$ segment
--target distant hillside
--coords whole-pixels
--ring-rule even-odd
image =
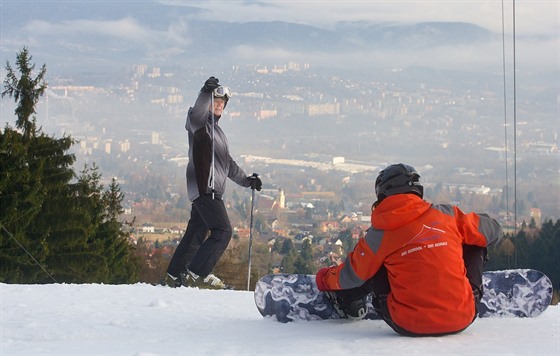
[[[250,55],[257,60],[265,57],[264,50],[275,50],[281,53],[297,53],[311,61],[318,57],[333,56],[332,63],[340,62],[354,54],[369,51],[428,49],[447,46],[477,44],[492,40],[496,36],[490,31],[470,23],[438,22],[411,24],[381,24],[365,22],[352,22],[340,23],[333,29],[324,29],[312,26],[280,21],[266,22],[250,21],[243,23],[231,23],[220,21],[196,21],[196,12],[201,10],[186,6],[170,6],[148,1],[134,2],[132,7],[130,2],[20,2],[10,1],[2,3],[2,57],[11,56],[24,45],[28,45],[37,58],[67,68],[80,65],[92,68],[115,68],[132,63],[156,63],[160,65],[183,64],[187,62],[198,64],[213,61],[217,64],[228,66],[235,61],[235,57],[249,50]]]

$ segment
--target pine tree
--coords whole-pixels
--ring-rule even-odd
[[[21,247],[25,246],[36,256],[42,247],[31,243],[27,237],[26,230],[40,210],[44,195],[40,181],[32,173],[27,162],[27,149],[23,142],[23,137],[21,133],[7,127],[0,134],[0,276],[0,281],[7,282],[21,282],[26,272],[38,266]]]
[[[538,237],[531,246],[531,267],[540,270],[550,278],[556,290],[560,289],[560,220],[557,220],[555,224],[551,220],[547,220],[543,224],[539,233]]]
[[[103,200],[106,214],[105,219],[100,229],[102,233],[100,237],[104,240],[106,253],[105,254],[110,273],[107,283],[125,283],[136,282],[138,279],[138,271],[139,261],[135,259],[132,247],[128,241],[128,235],[123,229],[123,224],[117,220],[123,212],[122,202],[124,197],[115,178],[113,178],[108,190],[103,194]]]
[[[77,246],[83,244],[91,230],[91,226],[87,222],[85,213],[75,204],[73,192],[70,188],[69,183],[74,177],[72,166],[75,160],[74,155],[67,153],[74,141],[69,137],[57,139],[50,137],[39,131],[37,135],[30,140],[29,159],[29,166],[35,177],[40,180],[44,196],[40,210],[26,230],[26,234],[31,243],[37,246],[44,246],[39,256],[43,265],[56,277],[58,281],[74,282],[64,278],[64,272],[68,270],[69,261],[62,252],[70,249],[73,253]],[[43,273],[37,276],[29,275],[30,281],[49,281],[48,275]],[[58,249],[61,245],[64,249]],[[57,274],[62,280],[58,280]]]
[[[121,202],[123,197],[115,180],[111,185],[109,191],[104,193],[97,167],[85,167],[75,183],[75,173],[72,167],[76,157],[68,152],[74,141],[69,135],[58,139],[45,134],[35,125],[35,106],[48,85],[43,80],[46,70],[45,64],[36,78],[30,78],[34,68],[28,51],[26,47],[17,56],[17,68],[21,74],[19,78],[8,63],[6,69],[8,74],[2,96],[13,97],[18,104],[15,111],[17,131],[7,126],[0,134],[0,281],[24,283],[51,282],[54,275],[57,282],[69,282],[73,283],[90,282],[121,283],[136,281],[138,262],[132,257],[132,250],[117,218],[122,212]]]
[[[38,134],[34,117],[36,104],[48,85],[43,81],[47,66],[43,65],[38,75],[34,79],[32,76],[35,65],[30,63],[32,59],[26,47],[16,55],[17,70],[20,74],[19,78],[8,62],[6,66],[7,75],[4,81],[4,89],[1,96],[13,98],[17,105],[15,110],[16,126],[22,133],[16,131],[7,126],[2,133],[0,141],[2,174],[0,180],[0,217],[2,224],[1,240],[0,240],[2,260],[0,264],[0,281],[23,282],[35,279],[40,270],[36,261],[43,262],[48,252],[44,235],[39,237],[29,235],[28,230],[32,229],[38,215],[43,208],[47,193],[43,179],[45,175],[45,163],[41,147],[43,135]]]
[[[32,78],[33,71],[35,68],[35,64],[31,64],[32,57],[29,53],[28,48],[24,47],[22,51],[17,54],[16,61],[17,68],[21,75],[18,77],[8,62],[6,65],[7,76],[4,82],[5,89],[2,93],[2,97],[7,95],[13,98],[17,105],[15,112],[17,117],[16,122],[16,127],[23,130],[23,136],[25,141],[34,136],[36,129],[35,118],[31,116],[36,113],[35,107],[41,97],[47,88],[47,83],[43,80],[46,73],[46,65],[44,64],[36,77]]]
[[[284,239],[280,253],[284,255],[288,255],[293,254],[294,248],[293,242],[291,239],[287,238],[285,239]]]
[[[283,272],[290,273],[295,273],[295,269],[296,255],[294,245],[291,239],[287,238],[284,239],[280,253],[283,255],[282,262]]]
[[[97,165],[93,164],[91,168],[86,166],[83,169],[76,185],[77,196],[80,201],[80,205],[86,212],[93,229],[87,240],[86,245],[80,254],[82,259],[87,256],[87,260],[82,271],[82,281],[87,282],[122,283],[137,282],[138,262],[133,256],[133,247],[128,242],[128,234],[123,231],[122,223],[117,220],[123,211],[121,203],[124,197],[117,182],[113,179],[107,191],[103,192],[103,186],[100,182],[101,178]]]
[[[56,237],[50,241],[51,252],[47,262],[59,282],[78,283],[89,282],[87,283],[101,282],[108,276],[108,272],[103,254],[102,244],[94,238],[102,220],[98,216],[103,210],[101,202],[102,187],[96,179],[89,176],[89,171],[86,166],[75,183],[67,182],[66,187],[69,199],[61,211],[67,214],[67,218],[58,214],[51,221],[66,220],[66,225],[57,226]]]
[[[347,252],[351,251],[354,247],[355,246],[355,242],[352,238],[352,234],[350,229],[345,229],[338,234],[338,238],[341,240],[342,244],[343,250]]]
[[[312,249],[310,241],[307,239],[303,241],[301,251],[297,257],[294,263],[294,273],[303,274],[311,274],[315,272],[315,268],[313,264],[313,258]]]

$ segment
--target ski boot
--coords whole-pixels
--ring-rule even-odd
[[[177,277],[174,276],[168,273],[167,273],[165,277],[161,283],[161,285],[167,286],[173,288],[181,287],[181,278]]]
[[[197,287],[205,289],[233,289],[227,285],[218,277],[211,273],[205,277],[201,277],[188,269],[187,272],[182,274],[183,284],[186,286]]]

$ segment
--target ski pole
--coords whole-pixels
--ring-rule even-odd
[[[255,194],[255,190],[256,189],[252,188],[251,202],[250,221],[250,232],[249,247],[248,268],[247,290],[248,291],[250,290],[251,268],[251,262],[252,240],[253,220],[254,200]],[[259,176],[255,173],[253,173],[253,176]]]

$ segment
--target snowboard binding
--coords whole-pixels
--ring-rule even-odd
[[[334,308],[341,318],[346,319],[357,320],[361,320],[366,316],[367,312],[366,297],[358,298],[348,298],[347,296],[343,296],[335,291],[326,291],[325,294],[332,304]]]

